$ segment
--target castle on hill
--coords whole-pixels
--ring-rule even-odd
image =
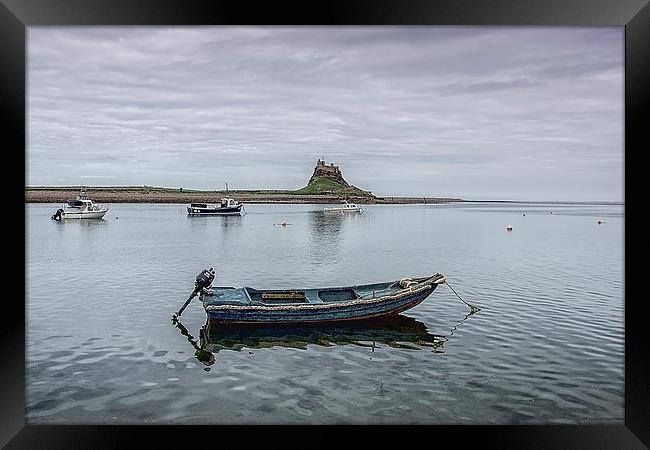
[[[351,186],[346,182],[341,173],[339,166],[337,166],[332,163],[328,166],[324,160],[318,159],[312,176],[308,182],[311,183],[320,177],[323,177],[331,179],[339,183],[346,188]]]

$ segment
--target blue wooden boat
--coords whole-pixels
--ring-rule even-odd
[[[200,289],[199,298],[203,304],[209,322],[237,324],[269,324],[322,323],[373,319],[393,315],[414,307],[424,300],[441,284],[445,283],[446,277],[438,273],[432,276],[416,278],[405,278],[391,282],[343,287],[314,289],[260,290],[248,287],[237,288],[231,287],[215,287]]]

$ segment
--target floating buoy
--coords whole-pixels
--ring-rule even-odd
[[[527,214],[523,213],[523,217],[524,216]]]
[[[512,231],[513,228],[512,225],[507,225],[507,231]]]
[[[603,221],[599,219],[597,221],[598,225],[599,224],[603,223]]]

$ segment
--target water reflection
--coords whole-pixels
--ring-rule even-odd
[[[373,353],[380,343],[393,348],[414,349],[430,348],[433,353],[444,353],[444,345],[458,327],[472,314],[468,314],[456,323],[447,336],[430,333],[426,325],[415,319],[402,315],[392,316],[381,320],[332,325],[270,326],[233,326],[206,323],[198,332],[199,339],[194,338],[180,321],[174,324],[188,340],[195,350],[195,357],[207,367],[215,363],[215,356],[219,351],[226,350],[240,351],[245,348],[263,348],[284,347],[306,349],[308,345],[318,345],[328,347],[339,345],[354,345],[371,348]]]
[[[180,331],[182,335],[186,337],[195,350],[195,357],[202,363],[207,366],[213,365],[215,361],[215,357],[213,353],[201,347],[199,343],[189,332],[185,326],[180,322],[177,321],[173,323]],[[203,327],[199,332],[200,334],[203,333]]]
[[[322,211],[314,211],[309,214],[309,234],[311,243],[310,248],[311,251],[310,256],[312,260],[318,263],[328,263],[335,262],[338,258],[340,249],[341,233],[345,225],[345,217],[341,214],[327,214]]]
[[[224,216],[220,217],[220,222],[222,230],[227,231],[234,230],[241,227],[245,216],[237,215],[237,216],[233,215],[231,216]]]
[[[193,233],[197,233],[207,239],[212,235],[208,234],[215,232],[215,227],[219,227],[222,231],[224,235],[241,228],[245,216],[230,215],[200,216],[188,216],[188,220]]]
[[[312,238],[318,239],[327,238],[336,238],[342,230],[344,226],[344,220],[345,218],[343,214],[327,214],[322,211],[312,211],[309,215],[310,234]]]
[[[103,218],[99,219],[64,219],[60,221],[56,221],[48,219],[56,225],[58,231],[63,231],[66,226],[69,228],[71,227],[75,227],[82,230],[94,230],[108,225],[108,221]]]

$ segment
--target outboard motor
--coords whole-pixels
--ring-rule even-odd
[[[61,220],[61,216],[64,211],[63,209],[59,208],[54,215],[51,216],[51,219],[59,221]]]
[[[196,277],[195,282],[195,292],[198,293],[202,289],[210,287],[215,277],[215,272],[213,268],[205,269]]]
[[[194,290],[185,303],[179,310],[177,313],[172,316],[172,321],[177,321],[180,316],[184,310],[193,298],[201,291],[210,287],[215,277],[215,272],[213,268],[208,269],[204,269],[201,273],[196,276],[195,282],[195,286]]]

